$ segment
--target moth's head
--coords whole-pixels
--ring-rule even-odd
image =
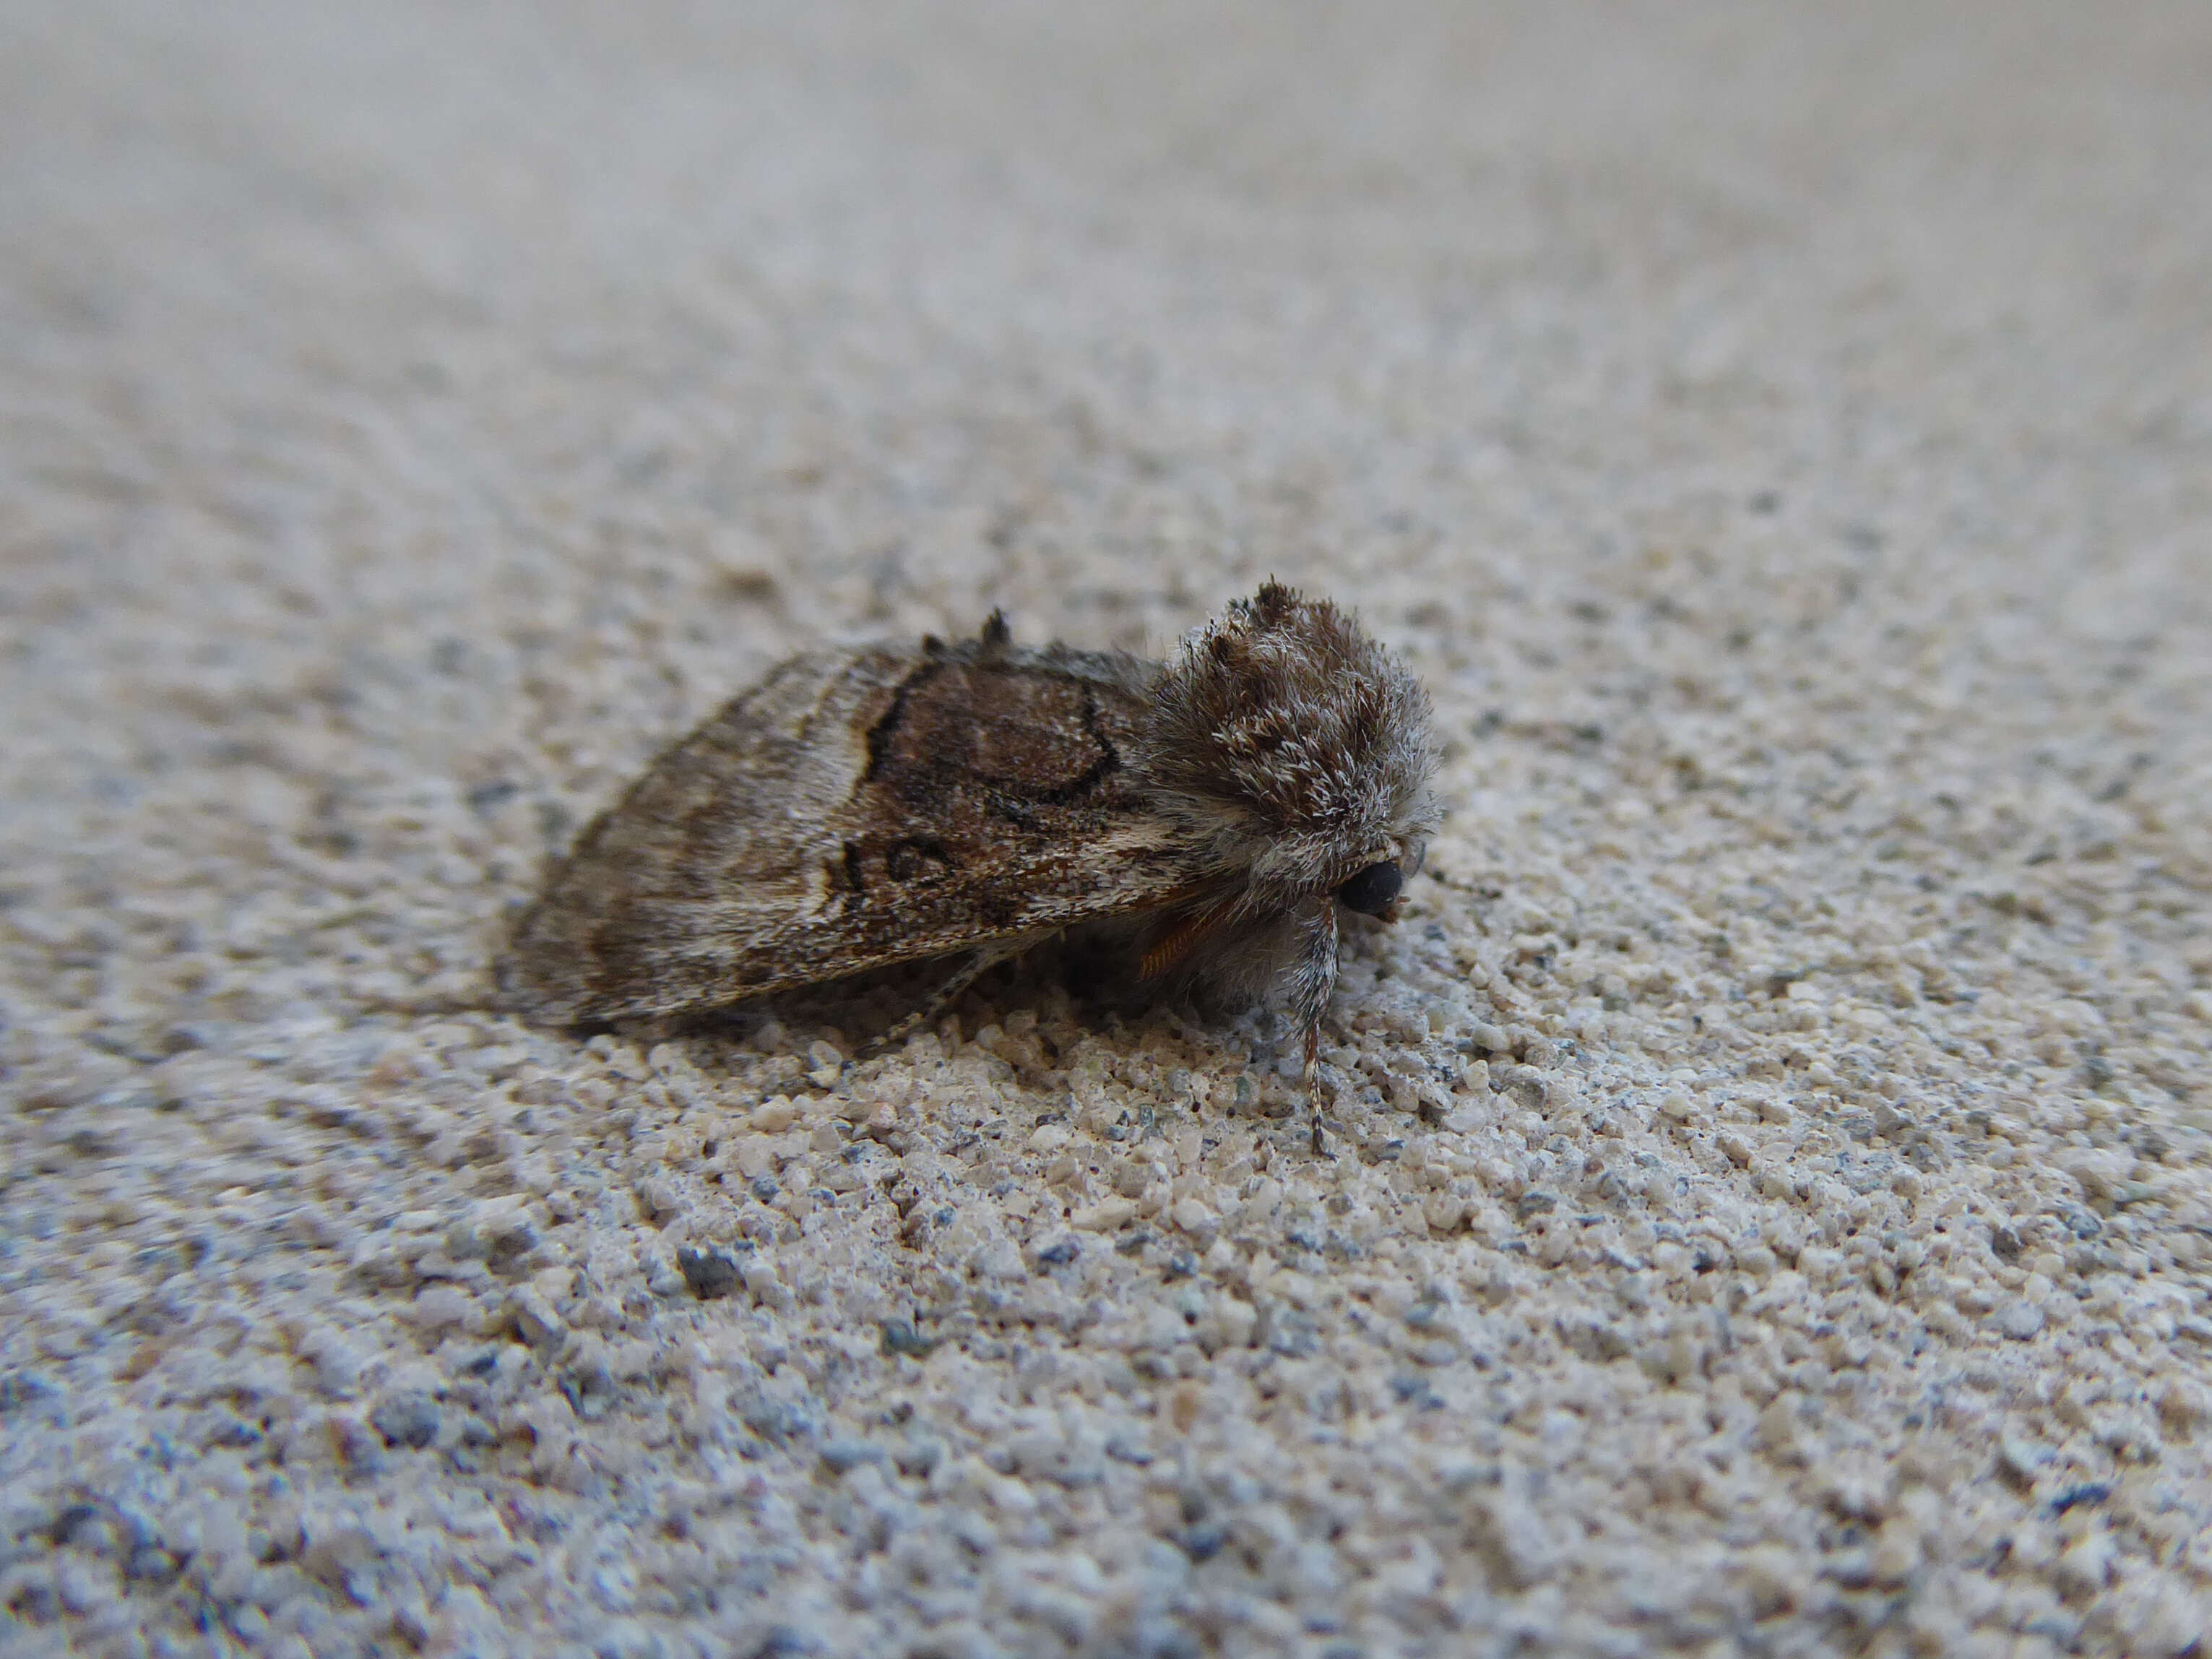
[[[1401,886],[1418,869],[1435,811],[1425,787],[1435,765],[1427,694],[1400,660],[1370,639],[1348,611],[1272,581],[1182,640],[1156,684],[1142,769],[1158,804],[1191,834],[1210,875],[1245,877],[1250,907],[1288,906],[1332,893],[1349,909],[1395,921]]]

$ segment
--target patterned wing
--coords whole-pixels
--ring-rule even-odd
[[[1171,902],[1188,889],[1170,824],[1151,811],[1124,766],[1141,729],[1152,666],[1122,656],[1012,648],[996,618],[977,641],[794,658],[662,755],[619,804],[590,825],[519,927],[502,977],[521,1012],[544,1024],[674,1014]]]

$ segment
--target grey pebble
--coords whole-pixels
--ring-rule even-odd
[[[739,1283],[739,1270],[735,1259],[722,1251],[680,1247],[676,1253],[677,1266],[686,1285],[696,1297],[704,1301],[728,1295]]]
[[[890,1454],[884,1448],[873,1443],[858,1439],[839,1439],[826,1443],[820,1449],[821,1461],[834,1472],[842,1474],[863,1464],[889,1461]]]
[[[945,1456],[946,1449],[941,1441],[918,1436],[909,1440],[896,1454],[896,1462],[901,1472],[910,1476],[926,1477],[937,1468]]]
[[[881,1328],[882,1347],[885,1352],[916,1358],[927,1357],[933,1349],[936,1344],[933,1339],[917,1331],[912,1322],[903,1320],[894,1319],[883,1322]]]
[[[430,1445],[437,1437],[441,1418],[436,1401],[428,1395],[412,1392],[395,1395],[380,1403],[370,1413],[370,1421],[388,1446],[419,1449]]]
[[[797,1406],[777,1401],[758,1401],[742,1410],[739,1419],[748,1429],[765,1441],[780,1443],[811,1435],[814,1423],[811,1416]]]

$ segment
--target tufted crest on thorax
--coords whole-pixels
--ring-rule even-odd
[[[1368,858],[1419,839],[1432,813],[1425,787],[1434,767],[1426,694],[1404,665],[1368,636],[1348,611],[1273,581],[1183,639],[1156,685],[1141,767],[1158,805],[1198,836],[1218,870],[1250,866],[1255,885],[1278,891],[1333,886]]]

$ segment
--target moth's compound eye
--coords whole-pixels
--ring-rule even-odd
[[[1337,890],[1337,898],[1350,910],[1378,917],[1397,900],[1404,886],[1404,878],[1398,863],[1384,860],[1364,867],[1342,884]]]

